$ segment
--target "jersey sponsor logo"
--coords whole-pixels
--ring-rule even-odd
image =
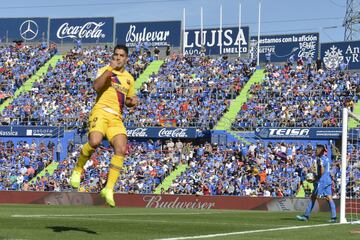
[[[121,83],[117,83],[113,82],[111,84],[114,89],[119,92],[121,92],[125,94],[127,94],[129,92],[129,88],[128,88],[121,86]]]

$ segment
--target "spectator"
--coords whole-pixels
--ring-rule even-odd
[[[155,60],[159,60],[159,55],[160,51],[157,46],[156,46],[154,50],[154,54]]]
[[[58,140],[56,147],[56,161],[59,162],[60,162],[61,159],[60,158],[62,150],[62,145],[60,140]]]

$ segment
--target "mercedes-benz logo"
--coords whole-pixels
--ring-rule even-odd
[[[31,20],[25,20],[21,25],[19,30],[20,32],[21,37],[25,40],[31,40],[35,38],[37,36],[39,28],[37,23],[35,21]]]

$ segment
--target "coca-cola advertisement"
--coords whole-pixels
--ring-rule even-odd
[[[147,132],[148,128],[142,128],[138,127],[140,128],[133,128],[127,129],[127,136],[130,138],[146,138],[148,137],[148,133]]]
[[[114,17],[97,17],[95,18],[68,18],[50,19],[50,41],[58,43],[71,43],[81,41],[81,43],[114,43]]]
[[[181,127],[176,128],[172,127],[173,128],[159,127],[148,127],[144,128],[138,127],[139,128],[129,127],[131,128],[127,128],[127,134],[129,138],[197,138],[197,133],[196,128],[179,128]]]

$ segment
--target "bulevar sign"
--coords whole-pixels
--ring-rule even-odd
[[[125,43],[129,47],[134,47],[141,42],[141,43],[145,43],[149,46],[165,46],[180,47],[181,31],[181,21],[163,21],[161,22],[146,22],[124,23],[116,23],[116,36],[117,42]]]
[[[207,196],[185,195],[166,195],[144,194],[120,194],[118,193],[114,195],[117,207],[161,208],[192,209],[206,210],[211,209],[256,210],[275,211],[304,211],[307,205],[308,199],[298,198],[281,198],[259,197],[220,196]],[[30,192],[8,191],[0,191],[0,204],[37,204],[60,205],[95,205],[104,206],[104,200],[96,193],[62,192]],[[322,199],[314,206],[314,212],[323,211],[329,211],[329,207],[326,201]],[[336,206],[339,206],[339,200],[335,198]]]

